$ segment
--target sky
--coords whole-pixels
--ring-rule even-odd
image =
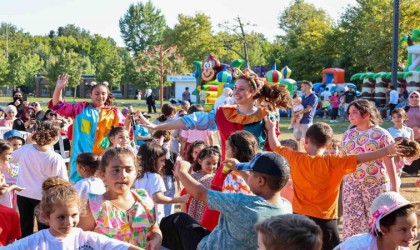
[[[33,35],[47,35],[51,29],[56,31],[59,26],[64,26],[68,24],[74,24],[91,32],[91,33],[113,38],[119,46],[124,46],[120,33],[118,22],[128,9],[129,5],[139,1],[127,0],[5,0],[0,0],[0,22],[11,23],[29,33]],[[282,34],[278,24],[278,16],[290,4],[291,0],[260,0],[254,1],[244,0],[152,0],[153,4],[160,9],[166,19],[168,26],[173,27],[177,22],[178,14],[193,16],[197,11],[210,16],[214,29],[217,30],[217,24],[227,21],[232,22],[235,17],[239,16],[244,23],[249,22],[256,26],[247,28],[264,34],[271,42],[276,35]],[[348,5],[355,5],[357,0],[305,0],[305,1],[325,10],[333,20],[337,20]]]

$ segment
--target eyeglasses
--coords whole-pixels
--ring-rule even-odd
[[[419,96],[415,95],[411,95],[410,98],[419,98]]]

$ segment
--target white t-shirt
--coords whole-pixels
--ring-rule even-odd
[[[85,200],[89,200],[88,199],[89,194],[92,194],[101,195],[106,192],[106,190],[103,181],[99,178],[85,178],[83,179],[78,181],[74,186],[80,193],[80,197]]]
[[[293,111],[294,113],[299,111],[304,110],[304,106],[301,104],[293,106]],[[303,116],[303,114],[300,114],[299,117],[302,118]]]
[[[72,229],[72,232],[65,238],[55,238],[49,231],[49,229],[45,229],[17,241],[2,248],[5,250],[11,249],[16,250],[22,249],[23,250],[29,249],[50,250],[72,250],[76,249],[81,250],[89,250],[110,249],[125,250],[129,248],[130,244],[117,240],[109,238],[104,235],[89,231],[84,231],[78,227]]]
[[[389,103],[392,104],[396,104],[394,105],[398,104],[398,102],[399,96],[397,91],[395,90],[391,90],[389,96],[390,94],[389,99]]]
[[[19,172],[17,181],[17,185],[27,189],[25,189],[17,194],[21,196],[38,200],[41,200],[42,196],[42,184],[48,177],[59,176],[67,180],[68,180],[67,168],[61,155],[53,151],[42,152],[37,150],[34,146],[34,144],[27,144],[13,152],[10,162],[13,163],[19,163]]]
[[[162,194],[167,191],[162,177],[158,174],[157,173],[145,172],[144,177],[135,181],[134,186],[135,189],[145,189],[150,197],[153,199],[153,194],[158,193],[156,192],[161,192]],[[164,204],[157,204],[155,201],[155,209],[156,213],[157,223],[160,223],[161,219],[165,216],[164,211]]]
[[[359,234],[351,237],[336,247],[335,246],[334,250],[339,250],[337,249],[344,250],[378,250],[377,243],[377,238],[370,234]],[[411,248],[403,247],[399,247],[399,250],[408,250]]]
[[[326,90],[322,92],[321,95],[322,96],[324,97],[324,100],[328,100],[331,95],[331,92]]]

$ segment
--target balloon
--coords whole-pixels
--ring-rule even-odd
[[[273,83],[279,83],[280,79],[284,78],[283,77],[280,71],[275,70],[271,70],[267,72],[265,76],[268,82]]]

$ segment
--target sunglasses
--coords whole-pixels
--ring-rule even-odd
[[[33,103],[29,104],[33,107],[37,107],[39,105],[35,103]]]

